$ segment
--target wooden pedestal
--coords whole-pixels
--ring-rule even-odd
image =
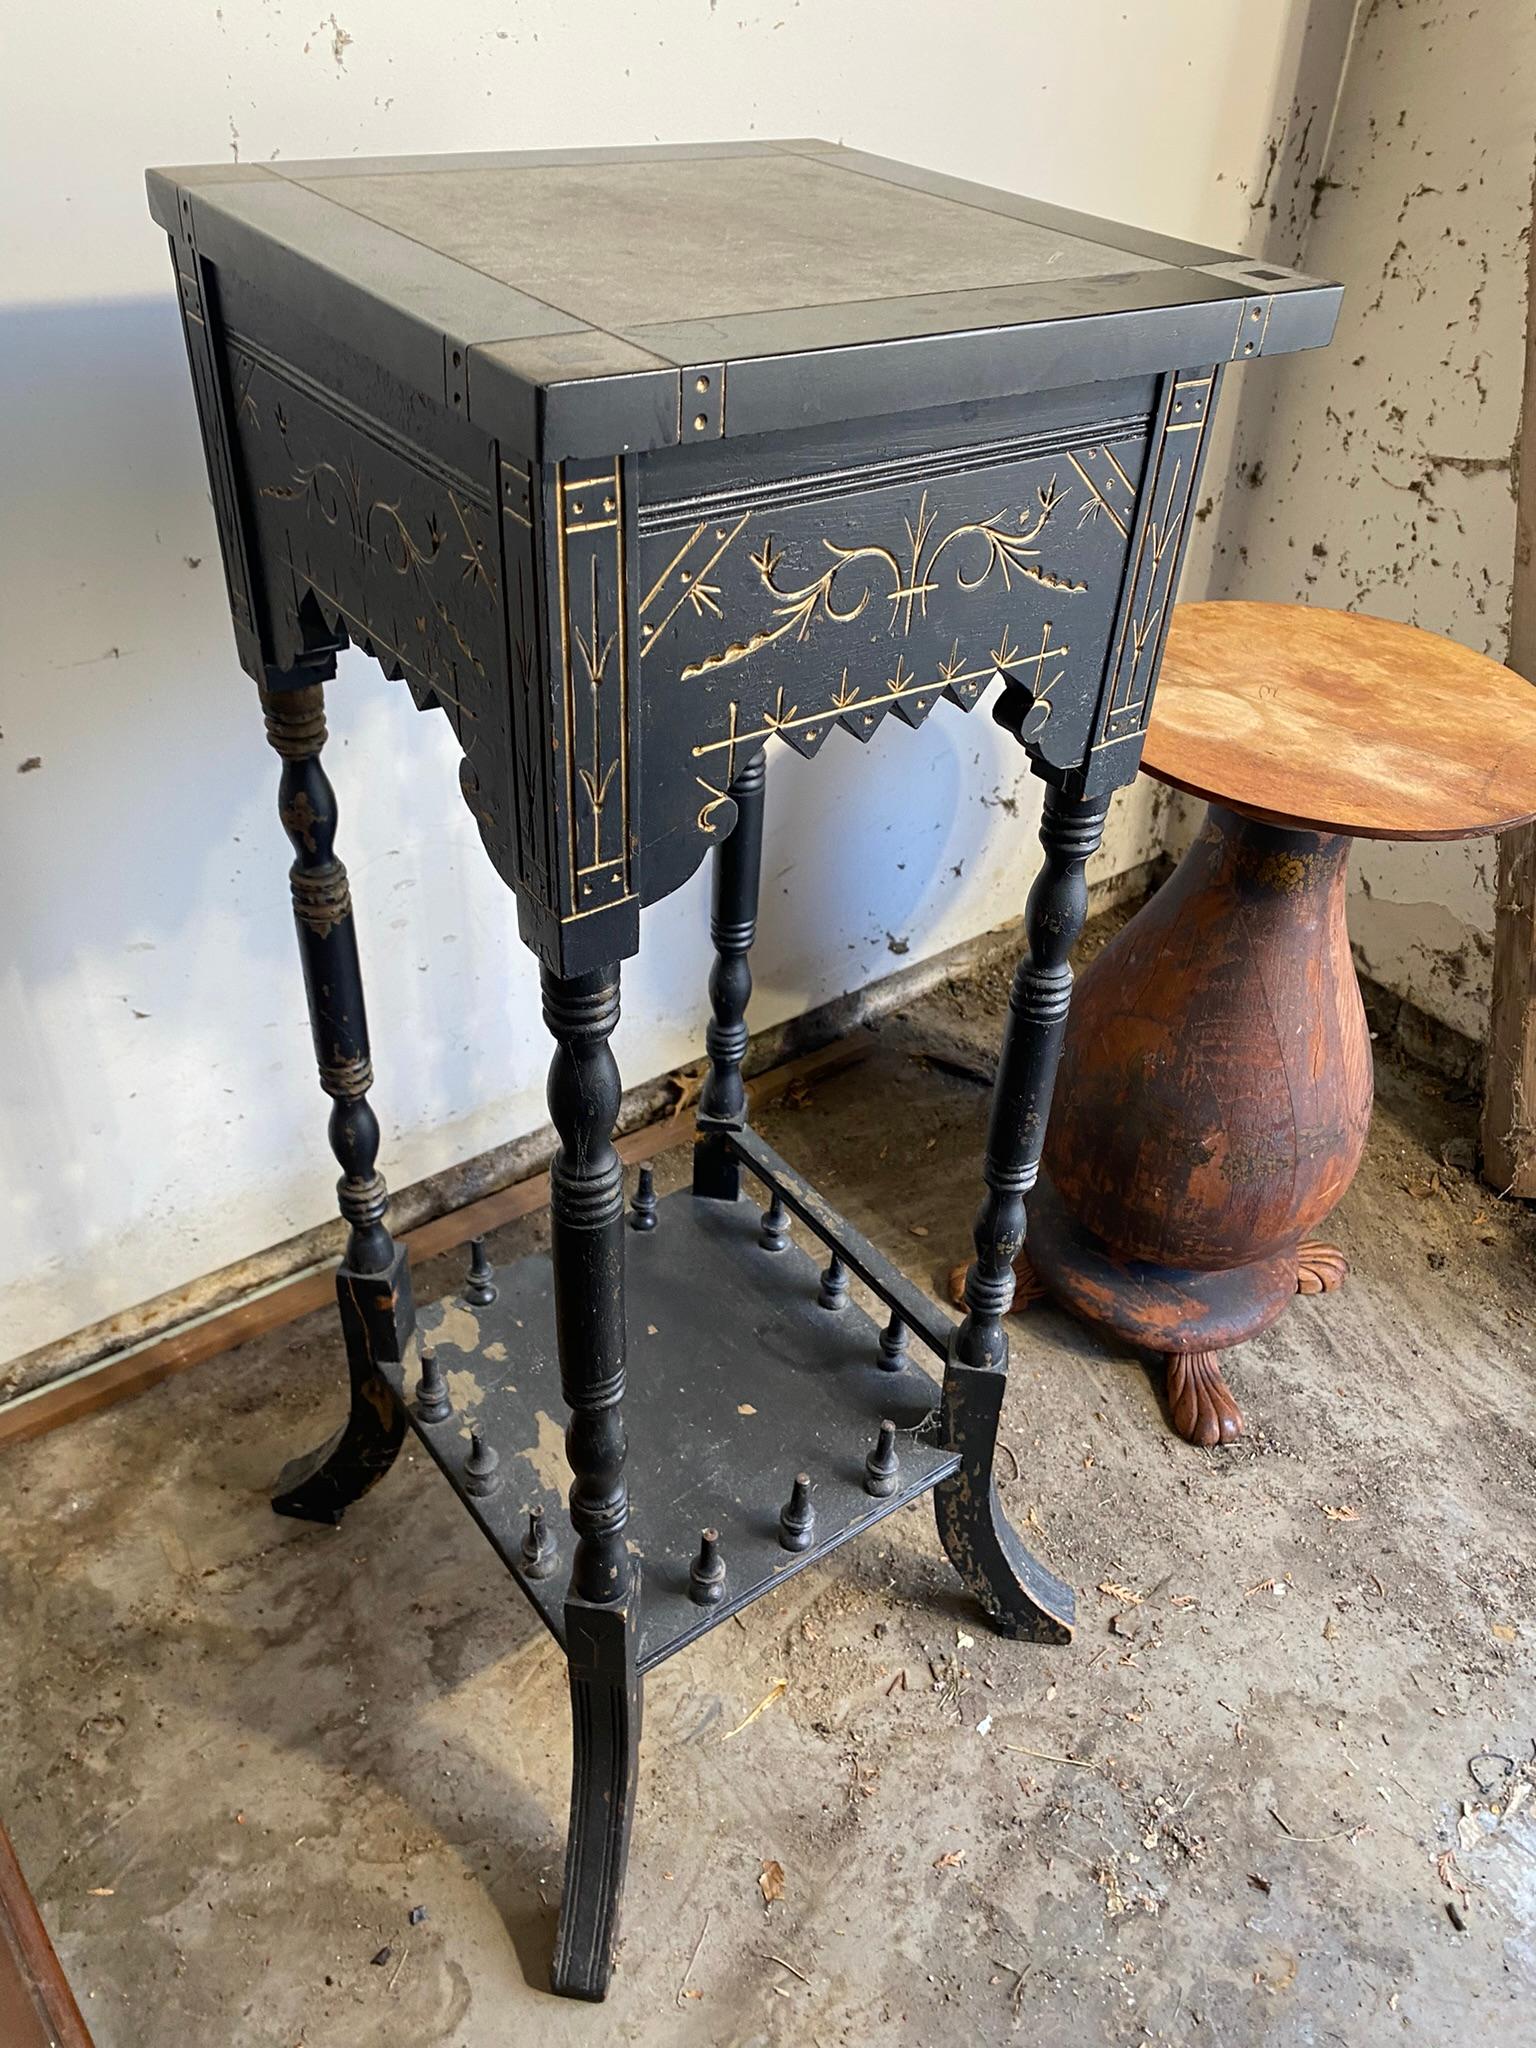
[[[1293,1292],[1331,1290],[1347,1272],[1340,1253],[1312,1238],[1349,1186],[1363,1149],[1373,1100],[1370,1043],[1345,927],[1347,836],[1281,828],[1214,805],[1175,875],[1090,966],[1077,986],[1045,1153],[1045,1172],[1030,1206],[1028,1263],[1038,1288],[1127,1341],[1169,1358],[1169,1403],[1178,1433],[1207,1446],[1236,1437],[1243,1424],[1215,1357],[1276,1321]],[[1032,1283],[1021,1261],[1021,1293]]]

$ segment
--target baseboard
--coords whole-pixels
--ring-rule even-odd
[[[336,1261],[342,1252],[345,1230],[339,1220],[328,1222],[11,1360],[0,1371],[0,1405],[149,1343],[191,1329],[214,1315]],[[1021,930],[1016,922],[964,942],[759,1033],[750,1042],[744,1068],[752,1076],[817,1050],[903,1006],[947,980],[973,973],[1018,950]],[[519,1183],[546,1166],[553,1150],[553,1133],[547,1126],[391,1193],[390,1225],[401,1236]],[[618,1132],[631,1133],[693,1100],[703,1062],[633,1086],[623,1096]],[[1140,864],[1091,885],[1090,912],[1097,914],[1149,893],[1158,862]]]

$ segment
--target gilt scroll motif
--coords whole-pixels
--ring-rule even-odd
[[[707,840],[730,828],[734,813],[725,791],[740,766],[771,737],[812,756],[835,726],[867,741],[890,714],[916,728],[941,698],[969,710],[1002,672],[1030,693],[1032,726],[1024,736],[1046,759],[1077,760],[1086,750],[1121,587],[1150,429],[1144,418],[1074,444],[948,454],[884,466],[900,474],[809,479],[800,487],[749,487],[676,509],[641,506],[639,628],[645,780],[687,774],[694,792],[693,828]],[[673,838],[648,866],[645,896],[654,901],[659,863],[672,887],[698,852],[676,845],[676,823],[668,819]]]
[[[228,360],[237,451],[265,574],[261,600],[277,667],[292,666],[318,632],[341,633],[409,687],[418,706],[444,711],[465,755],[460,781],[493,861],[504,878],[541,894],[547,887],[540,791],[517,779],[514,738],[529,714],[527,693],[514,701],[508,687],[509,642],[527,652],[533,636],[530,528],[524,507],[522,552],[508,551],[512,575],[503,576],[504,537],[490,493],[494,476],[475,477],[425,456],[378,422],[336,402],[289,367],[232,340]]]

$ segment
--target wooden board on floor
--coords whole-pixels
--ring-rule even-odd
[[[92,2048],[91,2039],[66,1980],[4,1828],[0,1826],[0,2042],[7,2048]]]
[[[1488,1067],[1482,1127],[1483,1178],[1499,1192],[1536,1200],[1536,824],[1506,832],[1499,846]],[[1520,463],[1511,613],[1510,667],[1536,685],[1536,462]],[[1521,448],[1536,449],[1536,240],[1533,236],[1528,273],[1527,334]]]
[[[335,1286],[332,1268],[302,1275],[48,1387],[0,1405],[0,1446],[33,1438],[127,1399],[194,1365],[334,1302]],[[544,1208],[548,1198],[548,1175],[542,1171],[403,1234],[416,1265]],[[762,1073],[747,1083],[751,1111],[863,1060],[874,1042],[871,1034],[862,1031]],[[625,1165],[636,1165],[673,1146],[692,1141],[693,1121],[684,1104],[676,1112],[615,1141]]]

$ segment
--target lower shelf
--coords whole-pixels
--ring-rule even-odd
[[[684,1191],[661,1201],[654,1231],[627,1231],[629,1543],[641,1562],[640,1666],[647,1669],[958,1469],[959,1458],[937,1444],[940,1387],[911,1362],[894,1371],[878,1364],[879,1327],[853,1303],[833,1312],[818,1305],[819,1265],[795,1244],[777,1253],[760,1247],[757,1205],[701,1200]],[[573,1545],[564,1501],[568,1483],[549,1260],[540,1255],[496,1272],[497,1301],[482,1309],[449,1299],[421,1313],[420,1340],[435,1350],[455,1406],[447,1421],[412,1426],[555,1636],[563,1642],[563,1607]],[[716,1528],[727,1573],[723,1600],[705,1608],[688,1597],[688,1570],[704,1526]],[[798,1554],[780,1546],[777,1517],[798,1472],[810,1475],[816,1518],[814,1543]],[[885,1417],[898,1427],[899,1479],[895,1493],[875,1499],[864,1490],[864,1460]],[[520,1556],[529,1509],[542,1505],[559,1554],[548,1577],[529,1579]],[[465,1491],[464,1473],[473,1425],[499,1456],[497,1490],[486,1498]],[[413,1362],[384,1369],[402,1396],[415,1394]]]

